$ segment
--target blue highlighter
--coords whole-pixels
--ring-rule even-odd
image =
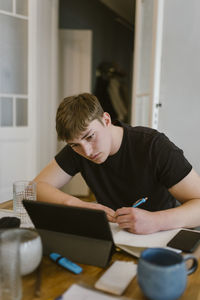
[[[76,274],[80,274],[81,273],[83,269],[78,265],[74,263],[65,257],[64,257],[57,253],[52,253],[49,255],[51,259],[57,263],[59,265],[67,269]]]

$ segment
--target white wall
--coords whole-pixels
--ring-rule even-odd
[[[60,66],[59,70],[60,78],[60,100],[68,96],[74,95],[85,92],[91,92],[91,75],[92,53],[92,30],[70,30],[64,29],[60,31]],[[89,191],[88,187],[79,172],[75,177],[72,178],[72,179],[62,190],[67,193],[77,196],[88,196]],[[59,148],[64,146],[62,142],[59,146]]]
[[[57,147],[57,139],[55,127],[55,117],[58,104],[58,44],[59,35],[58,32],[58,0],[31,0],[33,3],[35,11],[35,23],[34,32],[31,34],[34,36],[35,50],[33,54],[33,57],[35,61],[35,68],[33,72],[34,75],[35,85],[30,87],[35,89],[33,91],[35,100],[37,119],[37,123],[35,124],[36,130],[36,142],[37,164],[36,168],[37,173],[53,159],[56,153]]]
[[[165,132],[174,142],[184,150],[186,156],[200,175],[200,0],[165,0],[164,14],[162,55],[161,74],[160,101],[162,104],[159,115],[159,122],[158,129]]]

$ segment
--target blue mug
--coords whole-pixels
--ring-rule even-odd
[[[148,248],[141,253],[138,264],[137,280],[141,289],[147,298],[154,300],[174,300],[179,298],[185,290],[187,281],[187,275],[191,274],[197,269],[198,263],[197,259],[192,255],[185,255],[183,256],[175,251],[163,248]],[[186,266],[186,261],[192,259],[192,265],[188,270]]]

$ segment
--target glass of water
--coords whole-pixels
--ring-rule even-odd
[[[22,200],[26,199],[29,200],[36,200],[37,195],[37,191],[36,190],[37,186],[35,182],[23,180],[24,181],[17,181],[13,183],[13,206],[16,217],[20,218],[21,221],[21,225],[24,227],[28,227],[32,226],[32,223],[30,219],[26,210],[23,205]]]
[[[0,299],[5,300],[20,300],[22,297],[21,274],[20,276],[20,258],[19,251],[20,237],[20,233],[18,229],[7,229],[9,230],[0,231]]]

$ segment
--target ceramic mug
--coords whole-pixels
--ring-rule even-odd
[[[182,255],[172,250],[161,248],[148,248],[141,253],[138,264],[138,268],[137,279],[140,287],[147,298],[154,300],[174,300],[179,298],[185,290],[187,281],[187,275],[191,274],[197,269],[198,263],[197,259],[192,255]],[[192,260],[192,266],[187,270],[186,263],[187,260]]]
[[[35,270],[39,265],[41,261],[42,257],[42,242],[40,237],[36,230],[29,228],[19,228],[18,230],[20,233],[20,238],[21,236],[20,243],[20,267],[21,275],[25,275],[29,274]]]

